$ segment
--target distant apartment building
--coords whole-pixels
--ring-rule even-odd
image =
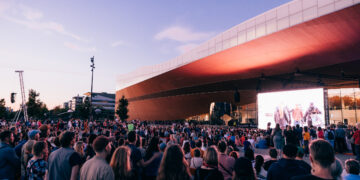
[[[76,96],[75,96],[70,100],[69,105],[69,109],[73,110],[74,111],[75,111],[77,107],[83,103],[83,101],[84,97],[82,96],[78,96],[80,95]]]
[[[97,108],[109,111],[115,111],[115,94],[105,93],[107,92],[97,93],[93,92],[92,95],[92,106],[93,108]],[[90,98],[90,92],[84,93],[86,100]]]
[[[65,109],[69,109],[70,105],[69,107],[70,103],[71,102],[64,102],[63,105],[64,110]]]

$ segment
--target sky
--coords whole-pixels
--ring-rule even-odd
[[[74,96],[83,94],[90,91],[91,83],[90,57],[95,56],[94,85],[94,92],[102,92],[115,93],[116,77],[136,70],[142,67],[154,65],[167,61],[188,51],[218,34],[244,21],[287,2],[291,0],[174,0],[102,0],[64,0],[60,1],[46,0],[0,0],[0,99],[5,98],[7,106],[17,109],[21,100],[19,77],[14,70],[23,70],[26,98],[30,88],[40,93],[40,100],[47,104],[49,109],[68,101]],[[16,103],[10,104],[10,92],[16,92]]]

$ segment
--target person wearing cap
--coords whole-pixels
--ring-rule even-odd
[[[110,180],[115,179],[115,176],[113,171],[111,167],[107,162],[106,160],[107,156],[111,153],[111,144],[108,138],[104,136],[99,136],[94,140],[93,145],[96,155],[91,159],[85,162],[85,163],[81,169],[80,176],[80,180]]]

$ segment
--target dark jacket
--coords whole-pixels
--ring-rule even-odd
[[[291,159],[286,159],[282,158],[277,162],[273,163],[270,167],[268,171],[267,178],[267,180],[288,180],[295,176],[304,175],[308,174],[308,173],[305,169],[300,166],[297,160]]]
[[[15,175],[20,169],[20,161],[13,148],[9,145],[5,143],[0,143],[0,179],[11,179],[9,180],[15,179]]]

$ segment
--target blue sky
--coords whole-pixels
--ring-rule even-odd
[[[291,0],[189,0],[144,0],[122,1],[118,0],[96,1],[82,0],[72,1],[68,0],[60,1],[34,0],[20,1],[0,0],[0,98],[4,98],[10,107],[10,93],[17,92],[17,103],[11,105],[16,110],[21,99],[18,75],[14,71],[18,69],[24,70],[24,81],[26,94],[30,88],[40,92],[40,99],[46,103],[50,109],[61,104],[77,94],[81,95],[90,90],[90,57],[95,55],[94,92],[115,92],[116,76],[131,72],[141,67],[157,64],[171,59],[181,54],[216,35],[248,19],[287,2]]]

